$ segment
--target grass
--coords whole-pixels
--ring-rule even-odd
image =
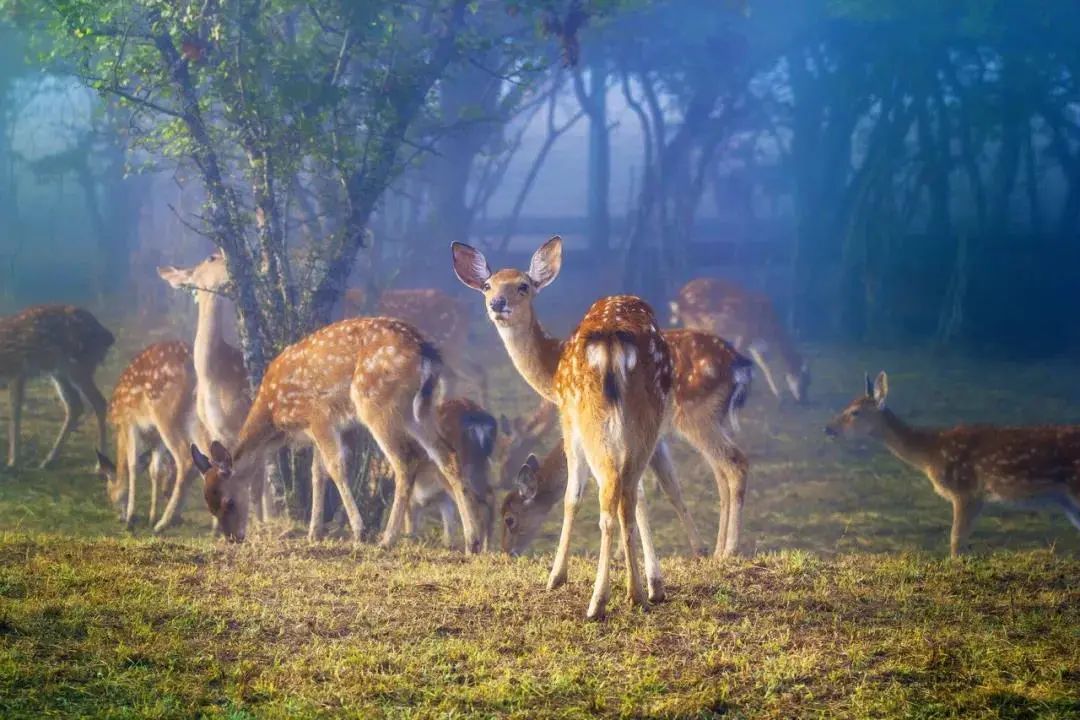
[[[392,551],[279,539],[278,528],[258,530],[244,547],[225,546],[208,539],[206,517],[195,496],[188,499],[185,525],[164,538],[123,534],[105,501],[103,484],[88,472],[93,437],[86,423],[55,470],[0,472],[0,717],[594,717],[1080,717],[1080,535],[1059,515],[993,508],[976,525],[973,556],[955,562],[946,558],[949,509],[924,479],[876,448],[824,443],[820,430],[826,419],[860,389],[862,369],[888,368],[897,413],[915,422],[1079,422],[1080,378],[1066,362],[1026,365],[986,360],[977,363],[906,348],[882,352],[820,347],[813,356],[815,402],[807,408],[777,407],[759,387],[744,420],[743,441],[753,460],[742,559],[720,562],[686,559],[682,533],[666,500],[649,491],[670,599],[645,614],[628,608],[621,595],[622,571],[607,621],[583,623],[597,543],[595,502],[590,495],[578,520],[569,586],[550,593],[542,590],[560,520],[553,514],[532,558],[464,557],[426,542],[407,542]],[[676,455],[692,510],[706,535],[715,525],[715,491],[701,464],[683,447]],[[60,421],[50,387],[36,387],[28,413],[26,459],[41,458]],[[495,369],[496,410],[521,411],[531,398],[507,367]],[[101,376],[108,388],[133,345],[119,350]]]

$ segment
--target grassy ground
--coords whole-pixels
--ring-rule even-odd
[[[80,716],[189,717],[387,716],[654,717],[1080,717],[1080,535],[1059,515],[990,508],[975,528],[973,558],[946,560],[949,509],[921,477],[876,448],[825,443],[821,425],[861,387],[862,369],[889,369],[893,407],[912,422],[1080,422],[1080,374],[1068,363],[1019,364],[951,358],[917,350],[874,351],[820,347],[812,356],[814,401],[808,408],[778,407],[757,385],[741,437],[753,460],[742,559],[722,563],[688,560],[671,507],[652,490],[651,505],[671,599],[645,615],[631,610],[618,592],[604,624],[583,623],[597,541],[595,500],[584,503],[569,586],[549,594],[542,587],[559,521],[553,514],[532,558],[464,558],[426,543],[406,543],[391,552],[277,539],[279,529],[258,531],[244,547],[225,547],[206,538],[206,514],[191,496],[184,526],[162,539],[124,535],[105,501],[103,484],[89,472],[93,433],[84,425],[55,470],[0,472],[0,717]],[[706,535],[715,527],[715,491],[701,464],[683,447],[677,455],[691,507]],[[25,458],[41,458],[60,420],[47,384],[31,395]],[[532,400],[508,367],[494,368],[495,410],[522,411]],[[136,343],[125,338],[101,376],[107,389]]]

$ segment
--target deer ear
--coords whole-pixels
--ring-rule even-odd
[[[232,468],[233,461],[231,456],[227,449],[218,441],[213,441],[210,447],[210,454],[213,462],[222,472],[229,472]]]
[[[451,246],[454,271],[460,281],[470,288],[483,292],[483,286],[491,275],[490,268],[482,252],[464,243],[453,242]]]
[[[157,272],[162,279],[175,289],[182,289],[190,280],[190,271],[177,268],[173,266],[163,266],[157,268]]]
[[[531,259],[528,274],[535,284],[537,293],[552,282],[557,276],[561,268],[562,252],[562,240],[560,236],[555,235],[542,245],[533,255]]]
[[[529,503],[534,500],[538,489],[538,479],[537,474],[539,470],[539,464],[534,454],[530,454],[526,461],[519,471],[515,481],[518,493],[524,502]]]
[[[888,381],[887,374],[881,370],[875,381],[873,389],[873,397],[879,409],[884,409],[888,392]]]
[[[108,474],[115,474],[116,468],[115,464],[106,456],[98,450],[95,450],[97,461],[97,469],[99,473]]]
[[[201,474],[205,475],[211,468],[211,462],[209,458],[203,454],[195,444],[191,444],[190,449],[192,459],[194,464]]]
[[[864,373],[865,383],[865,393],[866,397],[874,397],[874,384],[871,380],[869,373]]]

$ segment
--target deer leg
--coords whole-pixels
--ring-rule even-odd
[[[662,602],[666,596],[660,566],[653,541],[648,513],[643,479],[638,482],[636,490],[636,500],[634,504],[634,514],[638,530],[641,536],[641,543],[643,552],[645,573],[648,590],[648,600],[653,603]],[[620,518],[622,512],[620,506]]]
[[[454,503],[448,495],[443,495],[438,501],[439,508],[443,529],[443,543],[445,547],[450,548],[453,546],[453,541],[454,533],[457,522],[457,515]]]
[[[604,615],[611,592],[611,536],[615,531],[617,515],[621,517],[624,503],[620,493],[617,477],[613,473],[606,477],[597,477],[600,501],[600,554],[596,561],[596,581],[593,585],[593,596],[589,603],[589,612],[584,615],[590,620],[598,620]],[[632,511],[626,506],[626,519],[631,521],[628,527],[623,521],[622,534],[623,555],[626,559],[626,593],[635,604],[645,604],[645,594],[642,590],[642,581],[634,552],[632,535],[634,531]]]
[[[759,349],[758,349],[751,344],[747,351],[751,357],[761,370],[772,393],[778,398],[782,397],[781,392],[773,377],[768,364]]]
[[[62,446],[72,431],[77,425],[84,411],[84,406],[79,392],[67,379],[55,374],[52,379],[54,385],[64,407],[65,417],[62,427],[51,448],[39,466],[44,469],[54,462]]]
[[[158,500],[163,487],[168,484],[166,474],[172,470],[167,468],[164,460],[165,454],[164,448],[159,444],[152,451],[148,472],[150,481],[150,506],[148,522],[152,525],[157,515]]]
[[[729,445],[726,449],[726,460],[724,467],[728,489],[728,512],[726,538],[723,548],[723,556],[727,557],[736,554],[738,547],[740,536],[746,488],[746,481],[749,470],[749,463],[745,454],[737,446]],[[719,544],[716,551],[719,552]]]
[[[11,380],[8,387],[10,407],[9,436],[8,467],[14,467],[17,463],[19,452],[19,440],[21,428],[21,415],[25,392],[25,378],[18,376]]]
[[[317,452],[321,454],[321,461],[338,491],[347,517],[349,521],[354,543],[361,543],[363,528],[362,518],[348,483],[348,475],[346,469],[345,451],[340,432],[330,427],[312,429]]]
[[[326,472],[320,459],[320,453],[316,450],[312,452],[311,473],[311,507],[308,534],[308,540],[313,543],[321,538],[323,526],[323,516],[325,512],[326,478]]]
[[[675,474],[669,448],[666,441],[662,439],[657,444],[655,451],[650,460],[650,465],[656,475],[661,488],[672,504],[685,530],[692,554],[701,557],[707,554],[707,550],[702,541],[695,524],[683,498],[681,486]]]
[[[970,534],[974,521],[982,508],[982,501],[976,498],[954,497],[952,501],[953,509],[953,518],[951,532],[950,552],[953,557],[957,557],[965,551],[964,544]]]
[[[140,437],[136,428],[132,427],[128,431],[128,437],[125,462],[126,468],[126,480],[128,484],[128,489],[126,507],[124,515],[125,526],[128,531],[134,530],[135,516],[136,490],[138,470],[138,462],[140,447]]]
[[[571,430],[564,424],[564,446],[568,467],[567,485],[564,497],[564,514],[559,543],[547,585],[548,590],[557,588],[564,584],[567,578],[567,564],[574,517],[583,495],[589,474],[589,469],[580,446],[575,440]],[[614,524],[614,513],[610,518]]]
[[[154,534],[160,533],[179,520],[189,480],[194,468],[190,450],[190,439],[187,434],[186,422],[165,422],[158,420],[157,425],[162,442],[172,457],[176,468],[176,476],[170,497],[161,516],[153,527]]]
[[[106,426],[107,402],[96,385],[93,378],[93,371],[79,368],[67,378],[75,387],[84,400],[88,403],[95,414],[98,433],[98,447],[106,448]]]

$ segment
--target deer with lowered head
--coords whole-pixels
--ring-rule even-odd
[[[117,508],[128,529],[132,528],[135,520],[136,480],[141,457],[149,450],[150,502],[149,520],[152,526],[157,515],[158,500],[171,482],[173,493],[176,489],[175,477],[187,478],[193,468],[188,448],[192,441],[204,442],[203,428],[195,411],[196,376],[190,347],[179,341],[167,341],[148,346],[133,359],[121,374],[114,388],[109,405],[108,419],[116,435],[116,464],[98,450],[98,471],[106,480],[109,499]],[[173,521],[179,518],[180,503],[174,507]]]
[[[747,353],[761,370],[770,389],[778,399],[784,394],[774,376],[782,372],[788,390],[797,403],[806,402],[810,381],[809,368],[777,314],[770,298],[763,294],[753,292],[727,281],[714,278],[699,278],[686,283],[670,304],[672,324],[681,324],[685,327],[714,333],[730,341],[738,351]]]
[[[1024,505],[1051,505],[1063,510],[1073,525],[1080,529],[1080,426],[999,427],[986,425],[963,425],[942,429],[919,428],[908,425],[887,407],[888,376],[882,371],[873,383],[867,374],[865,392],[855,399],[825,427],[826,434],[835,437],[870,437],[880,441],[900,460],[922,471],[931,482],[936,493],[951,503],[953,511],[950,545],[951,555],[956,556],[962,552],[975,520],[987,500]]]
[[[51,378],[65,409],[65,419],[60,431],[40,467],[45,468],[55,460],[66,440],[81,419],[86,402],[94,410],[98,425],[98,447],[104,447],[106,439],[106,401],[94,382],[94,375],[115,339],[88,310],[68,305],[37,305],[10,316],[0,318],[0,387],[6,385],[10,397],[9,439],[7,465],[14,468],[19,458],[22,409],[27,381],[43,376]]]
[[[617,525],[627,572],[627,597],[631,604],[644,607],[665,597],[660,568],[652,542],[644,496],[640,491],[642,474],[671,415],[672,359],[668,345],[659,331],[653,311],[643,300],[632,296],[609,296],[594,303],[565,343],[548,336],[532,312],[532,297],[555,280],[561,265],[561,240],[556,236],[536,251],[527,272],[507,268],[492,274],[481,252],[459,242],[452,245],[453,266],[458,277],[468,286],[484,294],[487,311],[499,333],[518,372],[538,394],[558,406],[568,470],[562,533],[547,588],[554,589],[565,583],[572,526],[590,471],[599,487],[601,544],[594,586],[586,617],[593,619],[604,616],[609,597],[611,553]],[[648,599],[634,545],[639,531],[643,548]]]
[[[393,469],[395,478],[394,500],[381,544],[388,548],[398,537],[414,484],[416,463],[409,458],[414,442],[433,460],[449,485],[463,521],[467,552],[478,552],[482,544],[482,500],[464,478],[461,460],[438,431],[433,396],[440,378],[441,362],[438,350],[413,327],[391,318],[353,318],[325,326],[285,349],[270,364],[231,452],[216,440],[211,444],[209,457],[193,446],[192,457],[206,481],[204,492],[207,504],[228,540],[242,541],[246,532],[252,484],[262,472],[271,454],[287,443],[314,444],[320,468],[313,476],[312,498],[322,498],[326,471],[341,496],[355,542],[360,540],[363,527],[360,515],[347,481],[342,433],[359,424],[368,428]],[[323,514],[313,507],[309,537],[317,538]]]

